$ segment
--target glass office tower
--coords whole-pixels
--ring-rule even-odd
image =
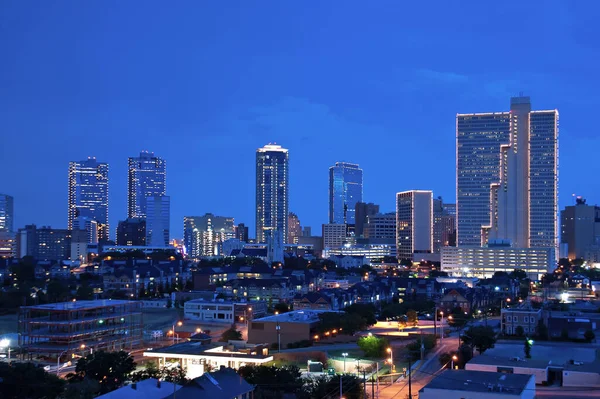
[[[355,207],[358,202],[362,202],[363,186],[363,172],[357,164],[338,162],[333,166],[329,168],[329,224],[355,224]]]
[[[68,212],[68,229],[72,231],[75,218],[81,217],[96,221],[98,228],[98,240],[109,240],[108,206],[108,164],[99,162],[93,157],[89,157],[87,160],[69,163],[69,175]]]
[[[152,152],[142,151],[138,157],[130,157],[128,160],[128,218],[145,218],[147,215],[147,198],[153,196],[162,196],[166,195],[166,161],[156,156]]]
[[[260,243],[265,243],[266,238],[265,231],[270,230],[276,230],[285,238],[287,230],[289,207],[289,154],[287,150],[278,145],[269,144],[256,150],[256,241]]]

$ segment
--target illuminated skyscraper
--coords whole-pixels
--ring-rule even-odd
[[[300,224],[300,220],[296,214],[291,211],[288,216],[288,226],[287,239],[286,243],[293,244],[298,244],[299,237],[302,235],[302,228]]]
[[[203,216],[184,216],[184,240],[183,240],[187,255],[192,258],[196,258],[204,256],[222,255],[222,243],[228,239],[236,237],[236,230],[234,226],[234,217],[215,216],[213,213],[208,213]],[[243,241],[247,241],[247,228],[242,224],[238,225],[239,239]]]
[[[266,243],[265,231],[270,230],[277,230],[283,238],[287,233],[289,198],[289,154],[287,150],[278,145],[269,144],[261,148],[257,149],[256,156],[256,241],[260,243]],[[277,235],[270,235],[274,237]]]
[[[399,259],[413,259],[413,254],[424,253],[432,253],[433,249],[433,195],[432,191],[413,190],[404,192],[397,193],[396,210],[396,227],[397,231],[396,235],[397,255]]]
[[[7,232],[13,232],[14,224],[13,226],[14,214],[14,204],[13,197],[5,194],[0,194],[0,231]]]
[[[97,223],[98,237],[100,241],[109,239],[108,206],[108,164],[98,162],[95,158],[89,157],[87,160],[69,163],[68,219],[68,229],[72,231],[75,218],[81,217],[96,221]]]
[[[145,151],[140,153],[139,157],[130,157],[128,161],[129,172],[128,173],[128,218],[142,218],[146,217],[147,211],[146,198],[153,196],[162,196],[166,195],[166,162],[161,158],[154,156],[154,153]]]
[[[358,202],[362,202],[363,186],[363,172],[357,164],[338,162],[333,166],[329,168],[329,224],[355,224],[355,207]]]
[[[557,251],[558,243],[558,111],[532,111],[529,97],[516,97],[511,99],[511,111],[502,113],[457,115],[457,190],[458,246],[479,246],[487,244],[488,240],[509,240],[513,247],[528,248],[553,248]]]

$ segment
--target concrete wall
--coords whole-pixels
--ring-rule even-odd
[[[563,386],[568,387],[600,387],[600,374],[596,372],[573,371],[571,370],[563,370]]]
[[[547,368],[539,369],[522,367],[506,366],[499,366],[501,367],[512,368],[514,374],[529,374],[534,375],[535,379],[535,384],[540,385],[547,380]],[[498,365],[491,365],[475,364],[467,363],[465,369],[468,370],[484,371],[491,372],[498,372]]]

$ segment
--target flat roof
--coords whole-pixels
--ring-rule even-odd
[[[503,394],[512,395],[523,392],[533,376],[529,374],[513,374],[468,370],[445,370],[422,389],[432,389],[453,390],[475,392],[488,392],[492,391],[497,394]]]
[[[27,306],[23,306],[19,309],[42,310],[79,310],[122,305],[139,303],[141,303],[137,301],[119,300],[109,300],[85,300],[64,302],[38,305]]]
[[[345,313],[331,310],[319,310],[307,309],[305,310],[298,310],[284,313],[277,315],[273,315],[251,320],[254,322],[269,322],[292,323],[312,323],[320,321],[319,315],[325,313]]]
[[[261,360],[272,359],[272,355],[268,355],[266,356],[258,353],[254,355],[237,351],[228,352],[226,351],[212,351],[215,349],[221,347],[225,347],[229,344],[225,342],[201,345],[203,343],[196,341],[191,341],[173,345],[168,347],[158,348],[151,351],[145,351],[142,355],[150,357],[162,357],[193,356],[216,357],[234,357]],[[253,349],[251,348],[245,348],[247,351]]]

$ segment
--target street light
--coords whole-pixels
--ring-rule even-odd
[[[8,354],[8,362],[10,365],[11,358],[11,354],[10,341],[7,339],[3,339],[1,340],[0,341],[0,348],[7,348]]]
[[[172,341],[174,345],[175,343],[175,334],[176,336],[175,329],[175,325],[174,323],[172,327],[172,332],[173,339]],[[181,321],[179,321],[175,324],[178,326],[182,326],[183,324],[183,322]]]
[[[441,332],[440,338],[441,336],[441,341],[443,341],[444,335],[444,325],[443,327],[444,320],[443,315],[444,317],[444,312],[442,311],[440,312],[441,318],[441,322],[440,326]]]
[[[454,370],[454,362],[458,360],[458,357],[455,355],[452,356],[451,365],[451,369]]]
[[[81,344],[80,348],[83,350],[81,351],[85,350],[86,346],[85,344]],[[91,347],[89,347],[90,353],[90,355],[93,354],[93,348]]]
[[[389,374],[393,374],[394,370],[393,355],[393,351],[391,347],[389,347],[388,346],[387,351],[390,355],[390,361],[389,359],[391,369],[391,373]],[[391,378],[391,383],[392,385],[394,381],[393,379],[393,375]]]
[[[348,353],[342,353],[343,359],[344,357],[343,364],[343,370],[345,374],[346,371],[346,358],[348,355]]]
[[[68,352],[68,349],[60,353],[57,358],[57,363],[56,374],[58,377],[59,373],[59,365],[61,356]]]

